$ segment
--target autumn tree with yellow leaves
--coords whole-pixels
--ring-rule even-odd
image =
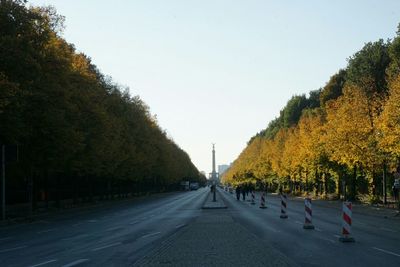
[[[223,178],[226,183],[241,183],[245,178],[259,180],[267,176],[274,190],[281,186],[292,193],[314,193],[325,197],[330,194],[337,197],[341,196],[352,199],[368,194],[370,200],[378,201],[393,180],[393,170],[400,166],[400,36],[398,35],[393,40],[385,42],[381,40],[368,43],[359,51],[349,58],[348,66],[331,77],[328,83],[319,90],[311,91],[308,97],[304,95],[292,97],[276,119],[269,123],[267,128],[261,131],[251,138],[248,145],[236,160],[230,170]]]

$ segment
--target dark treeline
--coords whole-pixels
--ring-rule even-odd
[[[373,203],[387,200],[396,190],[395,179],[400,177],[400,24],[396,35],[392,40],[382,40],[366,43],[362,49],[349,58],[347,67],[339,71],[331,77],[325,86],[306,95],[293,96],[275,119],[264,129],[251,138],[247,146],[224,177],[225,183],[237,184],[248,183],[268,183],[273,190],[281,187],[290,192],[298,194],[313,194],[325,197],[344,197],[352,200],[357,199]]]
[[[51,200],[57,203],[64,199],[72,199],[76,202],[90,200],[94,197],[103,198],[148,192],[177,189],[181,180],[204,181],[186,153],[175,144],[158,125],[145,103],[137,96],[133,97],[129,95],[128,90],[117,85],[101,73],[86,55],[76,52],[74,46],[66,42],[60,35],[63,29],[63,17],[58,15],[52,7],[28,7],[26,1],[0,0],[0,144],[19,145],[19,161],[7,163],[6,181],[7,203],[47,201]]]

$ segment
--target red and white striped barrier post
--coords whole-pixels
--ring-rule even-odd
[[[342,232],[342,237],[339,238],[339,241],[344,242],[355,242],[355,240],[351,235],[352,214],[352,203],[350,202],[343,202],[343,213]]]
[[[265,204],[265,192],[263,192],[261,196],[261,197],[260,207],[258,207],[264,209],[267,208]]]
[[[280,218],[288,218],[288,216],[286,212],[287,204],[287,198],[286,194],[281,194],[281,213]]]
[[[305,198],[305,222],[303,226],[304,229],[313,229],[315,228],[313,224],[312,223],[312,210],[311,199],[309,198]]]
[[[255,193],[253,189],[251,192],[252,201],[251,199],[251,204],[254,205],[255,205]]]

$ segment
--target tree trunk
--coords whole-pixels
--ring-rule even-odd
[[[387,162],[383,161],[383,182],[382,180],[383,184],[382,186],[383,192],[384,203],[386,206],[387,202],[387,192],[386,177],[387,179],[386,174],[386,163]]]
[[[357,167],[358,166],[354,165],[353,170],[353,174],[351,186],[352,186],[350,198],[351,200],[355,200],[356,199],[357,191]]]

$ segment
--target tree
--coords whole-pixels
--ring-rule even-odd
[[[351,193],[351,197],[355,198],[356,190],[356,182],[357,168],[362,168],[368,172],[372,188],[371,193],[376,195],[378,183],[376,172],[383,160],[381,152],[377,144],[375,122],[379,114],[378,109],[380,102],[379,98],[375,98],[372,102],[364,90],[356,86],[348,86],[344,88],[344,94],[335,101],[329,103],[326,108],[327,116],[326,132],[327,132],[326,144],[328,152],[332,161],[345,165],[350,169],[354,169],[354,175],[350,177]]]
[[[351,83],[366,91],[367,95],[372,95],[375,93],[381,94],[387,92],[387,88],[386,69],[390,63],[390,59],[388,49],[389,44],[384,42],[382,39],[376,42],[368,42],[363,48],[348,59],[348,65],[346,75],[346,80]]]
[[[328,82],[322,90],[320,96],[320,102],[322,106],[325,106],[325,103],[330,100],[334,100],[338,98],[338,97],[342,95],[342,91],[346,80],[346,70],[341,69],[339,72],[332,76]]]
[[[383,111],[380,116],[378,125],[379,133],[379,144],[382,149],[387,153],[391,155],[396,158],[400,158],[400,76],[391,83],[389,91],[389,96],[387,101],[384,105]]]

